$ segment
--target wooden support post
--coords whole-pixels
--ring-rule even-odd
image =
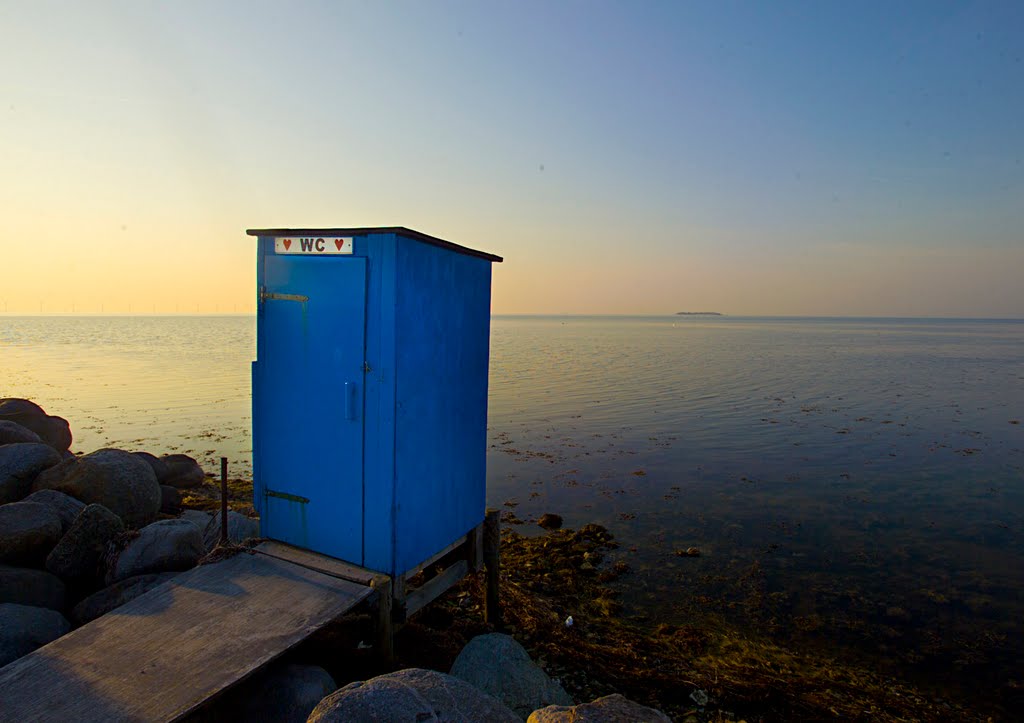
[[[393,588],[391,578],[386,575],[378,575],[373,578],[370,585],[377,595],[376,606],[377,618],[376,623],[377,651],[383,662],[389,665],[394,662],[394,629],[392,617],[392,592]]]
[[[483,533],[484,523],[482,522],[466,535],[467,559],[469,563],[469,572],[476,573],[482,569],[484,563],[483,556]]]
[[[499,594],[500,550],[500,511],[495,509],[487,509],[485,516],[483,531],[483,554],[486,571],[485,621],[493,625],[498,629],[502,629],[502,619]]]

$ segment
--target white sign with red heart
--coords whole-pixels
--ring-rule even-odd
[[[287,237],[285,238],[275,238],[275,254],[281,254],[353,254],[353,237]]]

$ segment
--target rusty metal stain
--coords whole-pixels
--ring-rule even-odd
[[[304,504],[307,504],[311,501],[307,498],[289,493],[268,489],[264,491],[265,496],[278,498],[293,502]]]

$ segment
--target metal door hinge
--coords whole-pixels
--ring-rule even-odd
[[[303,302],[303,303],[308,301],[309,297],[304,295],[275,293],[266,291],[265,287],[261,287],[259,294],[259,302],[262,303],[267,300],[279,300]]]

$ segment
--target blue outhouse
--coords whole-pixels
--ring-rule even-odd
[[[246,231],[258,239],[257,357],[252,369],[254,497],[264,536],[394,576],[411,570],[481,524],[484,515],[491,264],[503,259],[401,227],[380,228],[266,229]]]

